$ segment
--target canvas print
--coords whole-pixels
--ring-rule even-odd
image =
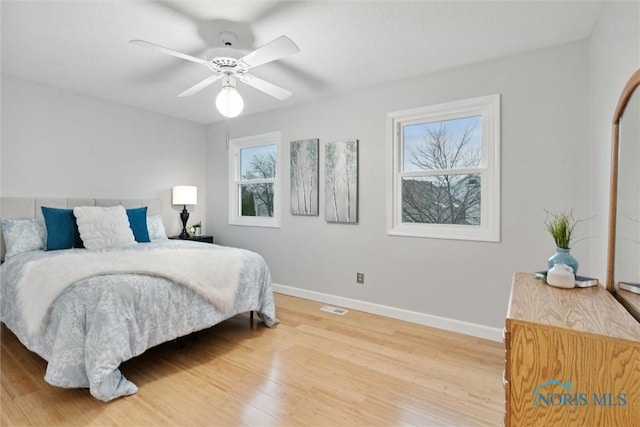
[[[358,139],[326,143],[325,148],[325,218],[327,222],[350,223],[357,223],[358,217]]]
[[[309,140],[292,141],[290,144],[290,187],[291,213],[294,215],[302,215],[317,216],[319,213],[318,202],[319,180],[319,139],[307,139]]]

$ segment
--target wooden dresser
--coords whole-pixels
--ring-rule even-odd
[[[640,321],[640,295],[625,290],[617,289],[614,294],[618,300],[631,314],[636,320]]]
[[[505,426],[640,426],[640,325],[612,295],[600,286],[581,289],[558,289],[536,280],[533,274],[515,273],[504,334],[506,353],[504,380],[506,403]]]

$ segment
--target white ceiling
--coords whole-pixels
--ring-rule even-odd
[[[556,45],[589,37],[598,16],[602,1],[389,1],[165,1],[114,0],[110,1],[12,1],[2,0],[2,72],[8,74],[200,123],[209,123],[224,119],[215,109],[214,100],[221,86],[217,83],[191,97],[179,98],[175,96],[211,74],[201,65],[127,43],[132,39],[141,39],[204,59],[209,49],[221,46],[217,33],[224,30],[235,31],[239,37],[237,47],[248,52],[284,34],[296,42],[302,51],[280,61],[253,68],[252,74],[294,92],[294,96],[284,101],[279,101],[241,83],[237,87],[245,101],[245,115],[279,108],[461,65]]]

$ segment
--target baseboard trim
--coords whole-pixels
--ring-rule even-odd
[[[412,311],[365,301],[349,298],[273,283],[273,288],[274,292],[329,304],[400,320],[446,330],[463,334],[498,342],[502,342],[502,330],[500,329],[458,320]]]

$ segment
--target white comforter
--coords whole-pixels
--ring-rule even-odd
[[[177,255],[176,248],[185,249],[188,255],[201,260],[216,251],[218,260],[228,259],[233,265],[226,274],[221,272],[217,280],[215,271],[207,270],[206,276],[212,276],[211,283],[229,280],[235,274],[237,278],[236,284],[223,284],[224,293],[234,295],[230,302],[210,302],[216,299],[214,290],[209,288],[207,296],[167,278],[173,273],[163,273],[163,277],[156,277],[149,274],[130,274],[111,266],[97,275],[91,273],[85,274],[72,285],[68,284],[72,275],[59,274],[63,279],[48,280],[45,266],[50,263],[40,260],[58,258],[54,263],[59,269],[66,263],[65,258],[77,261],[90,251],[78,250],[25,253],[9,259],[0,268],[1,296],[1,319],[29,349],[37,353],[49,362],[45,378],[50,384],[63,387],[89,387],[93,396],[105,401],[136,392],[138,388],[123,376],[118,369],[120,363],[144,352],[147,348],[213,325],[236,314],[255,310],[268,326],[273,326],[277,321],[269,271],[263,259],[253,252],[200,243],[181,241],[164,241],[135,245],[121,249],[106,249],[97,253],[91,252],[91,257],[103,255],[107,258],[127,257],[145,259],[154,252]],[[44,296],[46,287],[54,283],[63,288],[40,320],[32,321],[22,308],[30,304],[27,300],[38,300],[38,288]],[[40,277],[34,286],[32,279],[21,280],[25,271],[35,271],[31,277]],[[24,286],[31,288],[29,292],[21,291],[21,304],[17,304],[19,291]],[[41,326],[29,333],[28,321]],[[173,266],[178,270],[180,261]]]

